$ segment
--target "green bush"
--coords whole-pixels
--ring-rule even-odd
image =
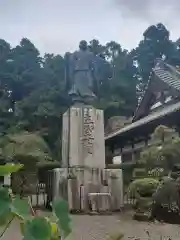
[[[149,178],[144,178],[140,179],[137,179],[132,182],[129,186],[129,187],[128,191],[130,195],[130,197],[134,198],[138,198],[138,196],[143,197],[148,196],[152,196],[152,195],[156,190],[159,185],[159,181],[157,179]]]

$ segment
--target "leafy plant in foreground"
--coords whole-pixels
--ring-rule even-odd
[[[10,188],[2,186],[1,184],[0,189],[0,225],[4,225],[4,230],[0,234],[0,238],[2,238],[12,222],[15,218],[19,219],[21,232],[22,232],[23,240],[53,240],[64,239],[68,236],[71,231],[69,214],[67,202],[63,200],[57,201],[53,203],[53,211],[55,216],[55,220],[51,221],[48,217],[37,216],[34,212],[30,203],[27,199],[22,199],[18,196],[13,196]],[[20,164],[7,164],[0,167],[0,176],[3,176],[19,170],[24,166]]]

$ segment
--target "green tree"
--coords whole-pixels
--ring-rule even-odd
[[[147,147],[143,152],[142,150],[140,162],[144,163],[147,169],[147,170],[151,170],[155,168],[160,168],[164,169],[165,173],[167,173],[172,170],[175,164],[179,164],[180,145],[180,141],[176,134],[175,130],[162,125],[159,125],[155,130],[151,137],[151,145]]]
[[[45,54],[42,63],[41,76],[41,80],[38,86],[26,97],[21,101],[17,102],[17,108],[18,118],[21,122],[25,129],[29,131],[36,131],[43,137],[50,147],[53,152],[60,157],[59,154],[60,144],[59,137],[61,134],[61,117],[63,113],[68,107],[68,102],[67,97],[65,92],[64,69],[64,59],[59,55]]]
[[[144,39],[139,43],[138,47],[133,50],[132,53],[135,63],[136,61],[137,67],[137,74],[139,81],[138,88],[140,96],[142,95],[147,84],[150,74],[153,66],[154,68],[155,60],[158,58],[162,58],[162,57],[166,58],[166,62],[167,61],[173,57],[174,53],[174,45],[172,41],[170,39],[170,34],[166,27],[161,23],[156,24],[158,25],[152,25],[146,29],[144,33],[143,34]]]
[[[29,39],[23,38],[18,45],[12,48],[5,40],[0,39],[0,130],[1,136],[22,131],[27,131],[31,133],[38,133],[46,142],[51,150],[54,158],[60,159],[60,150],[62,119],[62,115],[68,107],[70,103],[67,97],[64,70],[65,64],[63,56],[51,54],[46,54],[42,57],[34,44]],[[104,110],[105,114],[105,123],[108,118],[121,115],[128,116],[132,116],[140,96],[142,96],[144,89],[147,84],[150,73],[156,58],[161,58],[165,57],[167,62],[174,65],[180,64],[180,41],[172,42],[170,39],[170,33],[163,24],[151,25],[143,34],[143,39],[136,48],[129,52],[121,47],[121,45],[113,40],[103,45],[96,39],[92,39],[89,43],[89,49],[98,56],[107,60],[113,73],[111,76],[107,65],[104,65],[104,75],[101,81],[98,85],[98,99],[96,105]]]
[[[106,57],[111,64],[113,73],[112,78],[109,82],[109,86],[107,85],[105,89],[102,89],[103,94],[102,94],[104,98],[107,103],[107,106],[105,110],[105,117],[107,118],[118,115],[132,116],[134,110],[137,102],[136,95],[136,89],[137,81],[135,73],[137,72],[134,66],[133,60],[127,50],[123,50],[118,43],[112,41],[106,44]]]
[[[2,138],[1,143],[0,141],[2,155],[3,155],[5,159],[14,162],[18,162],[23,163],[25,167],[30,168],[33,164],[34,166],[33,161],[36,163],[44,161],[52,161],[50,149],[46,143],[41,137],[34,133],[24,132],[19,132],[15,134],[9,134]]]
[[[89,47],[90,51],[94,53],[96,55],[100,54],[105,55],[105,46],[101,45],[99,41],[100,40],[94,39],[89,42]]]
[[[14,79],[12,87],[12,92],[11,96],[14,103],[21,100],[30,94],[31,92],[39,87],[42,79],[41,70],[41,66],[42,60],[39,52],[30,40],[23,38],[20,43],[21,44],[17,46],[11,50],[11,53],[13,65],[13,71]]]
[[[22,194],[26,191],[34,189],[33,183],[37,181],[37,178],[33,177],[32,179],[32,173],[36,173],[39,163],[47,163],[48,161],[52,161],[52,157],[50,149],[46,143],[38,134],[26,132],[19,132],[12,134],[8,134],[3,137],[0,142],[1,158],[6,161],[9,161],[15,163],[20,163],[24,165],[24,169],[17,174],[19,175],[13,175],[13,179],[12,184],[13,190]]]
[[[13,81],[13,73],[11,63],[11,47],[9,43],[2,39],[0,39],[0,107],[0,128],[1,136],[5,134],[8,127],[12,124],[13,120],[12,111],[10,111],[12,108],[11,94],[12,88],[11,88]]]

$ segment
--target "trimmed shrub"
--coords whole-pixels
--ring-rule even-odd
[[[140,179],[137,179],[132,182],[129,186],[129,187],[128,191],[130,195],[130,197],[134,198],[143,197],[151,197],[156,190],[159,185],[159,181],[157,179],[149,178],[144,178]]]

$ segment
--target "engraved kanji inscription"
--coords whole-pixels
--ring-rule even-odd
[[[92,154],[93,152],[94,135],[94,123],[91,113],[90,115],[90,110],[88,109],[87,108],[84,112],[84,134],[83,141],[84,147],[88,154]]]

